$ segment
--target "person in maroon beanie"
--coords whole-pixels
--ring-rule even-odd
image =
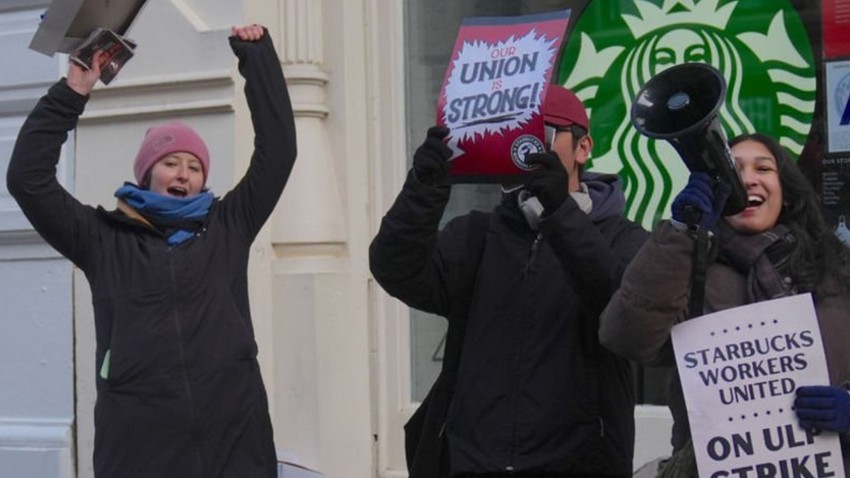
[[[67,76],[52,86],[31,112],[20,131],[7,171],[7,188],[33,226],[49,244],[84,271],[91,287],[96,327],[96,383],[94,471],[97,478],[128,477],[186,478],[275,478],[277,463],[265,388],[260,373],[248,297],[247,270],[250,245],[273,210],[285,186],[296,157],[295,124],[290,99],[277,53],[267,31],[258,24],[231,29],[230,46],[236,55],[255,132],[254,151],[245,177],[221,199],[205,188],[212,158],[203,139],[190,127],[177,121],[153,126],[146,132],[132,169],[137,183],[126,183],[117,190],[118,209],[112,210],[80,204],[56,179],[56,166],[68,132],[74,129],[100,73],[97,53],[90,71],[70,62]]]
[[[447,128],[431,127],[423,145],[415,152],[408,178],[370,246],[370,266],[375,279],[390,294],[412,307],[448,318],[448,332],[442,372],[425,400],[405,427],[407,463],[411,478],[464,477],[631,477],[634,437],[634,396],[630,363],[602,348],[597,339],[598,317],[619,284],[622,273],[649,233],[622,216],[625,200],[618,177],[582,171],[593,147],[587,113],[581,101],[569,90],[550,84],[542,107],[550,151],[528,155],[527,162],[539,165],[525,183],[503,187],[502,202],[490,213],[475,211],[452,220],[441,230],[437,230],[452,188],[444,183],[452,152],[443,140],[448,134]]]

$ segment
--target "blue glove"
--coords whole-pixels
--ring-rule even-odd
[[[722,181],[715,185],[710,176],[704,172],[697,171],[692,173],[686,186],[676,197],[672,204],[672,219],[690,226],[697,226],[701,229],[707,230],[712,228],[719,218],[731,191],[731,187],[726,183]]]
[[[797,396],[794,403],[795,410],[801,427],[809,429],[828,430],[844,433],[850,432],[850,393],[844,388],[829,386],[801,386],[796,389]]]

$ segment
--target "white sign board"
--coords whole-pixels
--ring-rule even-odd
[[[844,471],[839,439],[835,433],[814,434],[799,427],[793,408],[796,388],[803,385],[828,385],[829,381],[821,337],[811,296],[806,294],[748,305],[695,318],[673,327],[672,337],[678,370],[685,397],[699,475],[708,478],[735,477],[783,477],[787,476],[844,477]]]

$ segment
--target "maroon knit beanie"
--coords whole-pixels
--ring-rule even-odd
[[[586,130],[589,130],[589,123],[586,110],[580,99],[571,91],[557,84],[550,84],[547,90],[542,109],[545,123],[556,127],[566,127],[574,124],[581,126]]]
[[[202,139],[191,127],[179,122],[171,122],[166,124],[149,128],[146,133],[135,160],[134,167],[134,173],[137,183],[141,186],[143,181],[156,162],[170,154],[180,152],[191,153],[199,159],[202,165],[204,174],[204,184],[208,178],[210,165],[209,153],[206,145]]]

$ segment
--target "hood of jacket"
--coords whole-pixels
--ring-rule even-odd
[[[621,186],[621,180],[618,175],[592,172],[583,172],[582,177],[582,182],[586,187],[592,203],[592,209],[589,215],[590,219],[595,223],[609,218],[622,215],[626,206],[625,196]],[[518,205],[518,198],[524,187],[516,187],[509,189],[505,188],[501,200],[501,211],[516,220],[525,224],[526,222]]]
[[[616,216],[621,216],[624,210],[626,202],[624,193],[621,186],[621,180],[618,175],[589,172],[582,173],[582,181],[587,187],[593,206],[590,217],[594,222]]]

